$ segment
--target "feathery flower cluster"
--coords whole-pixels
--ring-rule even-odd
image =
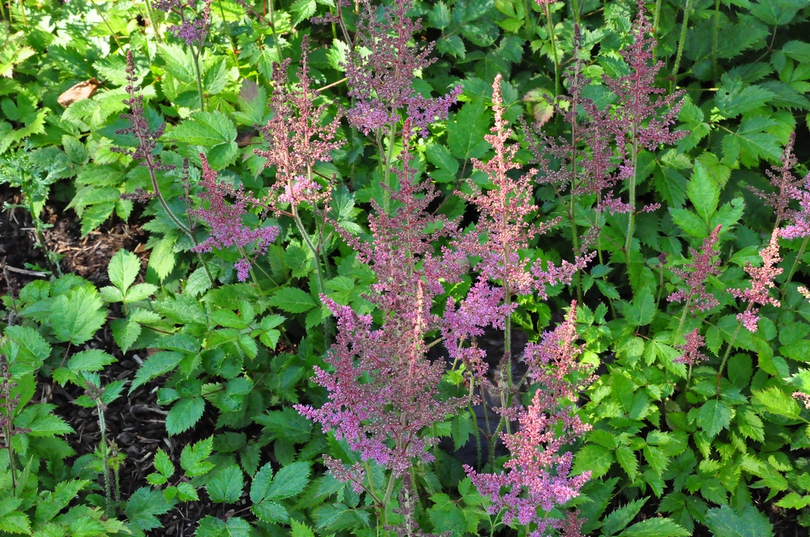
[[[313,204],[329,198],[329,191],[312,179],[312,168],[316,162],[331,162],[331,151],[339,148],[342,144],[334,139],[340,122],[340,113],[327,125],[322,126],[318,123],[326,111],[326,104],[315,106],[308,66],[308,40],[305,36],[302,42],[303,55],[298,72],[299,85],[293,90],[287,89],[288,83],[286,72],[290,62],[289,58],[273,68],[273,94],[269,103],[274,116],[260,129],[269,149],[255,149],[255,154],[267,159],[264,167],[276,167],[276,190],[270,201],[276,212],[282,212],[280,208],[282,204],[298,205],[304,201]]]
[[[790,136],[788,144],[784,148],[780,167],[772,166],[770,170],[766,170],[766,174],[769,178],[772,186],[777,189],[777,192],[767,193],[749,185],[749,190],[762,199],[775,210],[777,219],[775,227],[779,227],[780,222],[790,218],[793,212],[789,209],[791,201],[802,199],[802,191],[801,184],[802,180],[793,175],[792,170],[799,163],[793,152],[795,140],[795,131]]]
[[[412,157],[408,149],[408,125],[406,120],[403,137],[405,148],[402,156],[403,168],[396,170],[402,187],[392,195],[394,211],[387,215],[376,203],[369,224],[374,240],[365,243],[344,234],[345,239],[358,251],[358,258],[376,272],[377,280],[367,298],[382,312],[382,325],[377,329],[373,329],[371,316],[357,316],[350,308],[339,306],[325,297],[321,298],[338,319],[338,335],[326,361],[334,370],[329,372],[316,367],[314,381],[329,390],[329,401],[319,409],[299,404],[296,408],[303,416],[321,423],[325,431],[333,431],[336,437],[344,440],[366,460],[374,460],[398,476],[408,471],[415,457],[429,462],[434,458],[427,450],[437,439],[422,438],[419,433],[434,423],[457,411],[466,402],[456,400],[440,401],[436,391],[444,372],[444,362],[431,363],[426,357],[425,334],[439,327],[439,320],[430,310],[436,296],[444,292],[442,281],[457,283],[466,268],[463,254],[446,249],[435,254],[433,245],[438,238],[455,238],[458,234],[457,224],[442,217],[431,217],[427,207],[438,194],[432,185],[417,183],[415,170],[409,164]],[[353,470],[349,468],[333,475],[356,483],[363,481],[359,478],[352,478]]]
[[[789,239],[803,238],[810,235],[810,174],[803,179],[804,183],[803,188],[797,190],[797,198],[801,209],[797,211],[791,211],[789,217],[792,223],[782,228],[780,235],[782,238]]]
[[[673,360],[676,363],[683,363],[691,366],[702,361],[708,360],[708,357],[701,353],[700,349],[705,343],[704,337],[700,335],[699,330],[697,328],[685,336],[686,343],[682,345],[675,345],[676,349],[683,351],[683,354]]]
[[[689,305],[692,313],[706,311],[718,305],[718,300],[705,290],[705,284],[709,275],[719,275],[719,269],[720,259],[714,260],[715,254],[714,248],[718,240],[720,230],[722,226],[718,225],[713,231],[703,242],[699,251],[689,247],[690,254],[693,259],[692,263],[687,263],[685,267],[688,271],[675,268],[672,269],[674,273],[685,281],[687,288],[679,289],[666,298],[671,302],[679,302],[686,301]]]
[[[775,287],[774,278],[782,273],[783,269],[776,267],[780,260],[778,240],[780,231],[777,227],[773,232],[768,246],[761,250],[760,255],[763,260],[763,267],[753,267],[750,263],[746,264],[745,270],[751,278],[751,287],[744,289],[732,289],[728,291],[735,297],[748,301],[748,306],[743,313],[738,314],[737,318],[749,331],[754,332],[758,331],[759,311],[759,306],[770,304],[776,307],[780,307],[780,301],[769,297],[769,290]]]
[[[806,409],[810,410],[810,395],[802,392],[793,392],[792,397],[800,401],[804,405]]]
[[[217,181],[217,172],[211,169],[204,154],[200,153],[202,164],[202,176],[201,185],[203,189],[199,196],[203,200],[208,202],[208,207],[190,210],[189,214],[203,219],[209,225],[211,236],[192,250],[196,252],[209,252],[214,248],[222,249],[235,246],[243,253],[248,246],[253,245],[253,251],[257,254],[265,253],[270,244],[277,238],[279,231],[278,226],[268,226],[252,230],[243,224],[243,218],[247,213],[248,205],[255,205],[259,203],[249,194],[244,192],[243,187],[236,188]],[[249,277],[250,260],[243,256],[235,265],[239,281],[244,281]],[[225,199],[229,196],[235,199],[230,205]]]
[[[435,60],[428,58],[433,48],[432,42],[418,52],[412,41],[414,34],[421,30],[421,19],[414,20],[407,15],[413,4],[412,0],[396,0],[394,7],[386,10],[382,22],[378,17],[375,6],[369,3],[365,5],[357,23],[359,40],[344,66],[349,80],[349,96],[354,99],[354,105],[348,114],[349,123],[366,133],[399,123],[399,110],[405,109],[412,128],[426,136],[428,126],[438,119],[446,119],[450,107],[461,93],[461,87],[454,88],[448,95],[435,99],[423,97],[412,88],[412,80],[415,72],[430,66]]]
[[[506,472],[498,474],[480,474],[467,465],[465,470],[481,494],[491,499],[490,514],[505,510],[504,521],[507,525],[515,520],[524,525],[535,523],[539,526],[531,535],[544,535],[549,528],[572,530],[571,520],[548,519],[545,515],[555,507],[564,504],[579,495],[579,490],[590,477],[590,471],[578,476],[570,476],[573,457],[571,452],[559,453],[563,447],[589,430],[590,426],[581,422],[569,403],[576,400],[579,391],[594,380],[591,376],[572,381],[569,377],[584,370],[577,358],[582,349],[576,345],[576,302],[572,302],[566,320],[553,331],[544,333],[541,344],[528,344],[525,353],[529,369],[528,375],[539,387],[527,409],[507,409],[502,412],[519,420],[519,429],[514,434],[501,434],[504,442],[511,454],[511,459],[504,465]],[[538,506],[544,513],[537,514]]]
[[[526,220],[537,208],[533,201],[531,178],[536,172],[532,170],[515,180],[508,173],[521,167],[514,161],[518,146],[506,144],[513,133],[503,115],[504,111],[500,87],[501,77],[498,73],[493,84],[493,108],[495,116],[495,123],[486,139],[496,152],[493,158],[486,163],[472,158],[474,168],[487,174],[495,188],[484,192],[469,179],[468,184],[473,191],[471,195],[457,194],[477,207],[480,214],[477,232],[466,236],[458,247],[467,253],[482,258],[476,268],[482,281],[501,281],[507,293],[528,294],[536,290],[542,299],[546,298],[545,284],[570,283],[574,273],[578,270],[585,267],[592,255],[578,258],[574,263],[563,262],[558,268],[550,263],[547,269],[543,270],[541,260],[531,264],[521,261],[519,251],[527,247],[530,238],[543,233],[556,224],[558,220],[540,225],[531,224]]]

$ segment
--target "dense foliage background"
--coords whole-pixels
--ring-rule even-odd
[[[0,347],[0,534],[45,536],[144,535],[491,535],[756,536],[805,534],[810,504],[810,301],[809,296],[810,184],[807,175],[810,61],[809,0],[733,0],[579,1],[469,0],[336,3],[332,0],[9,1],[0,9],[0,186],[5,203],[0,254],[4,287]]]

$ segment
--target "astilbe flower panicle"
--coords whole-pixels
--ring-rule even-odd
[[[253,252],[257,255],[265,253],[270,244],[278,237],[279,228],[273,225],[252,229],[246,226],[243,221],[249,206],[260,204],[251,194],[245,192],[241,184],[238,189],[217,180],[217,172],[211,169],[204,154],[200,153],[202,165],[201,192],[197,195],[201,200],[208,202],[208,206],[190,210],[191,215],[202,219],[210,227],[210,237],[192,249],[196,252],[209,252],[214,248],[223,249],[236,246],[243,255],[235,264],[238,280],[243,281],[248,279],[251,262],[245,255],[247,249],[252,247]],[[232,204],[227,201],[228,197],[233,199]]]
[[[776,265],[781,261],[778,240],[780,232],[778,228],[773,230],[768,246],[759,252],[763,262],[763,267],[753,267],[750,262],[746,263],[745,270],[751,278],[751,287],[743,289],[730,289],[729,292],[735,297],[748,302],[746,310],[738,315],[737,319],[751,332],[756,332],[758,328],[759,314],[759,307],[770,304],[776,307],[780,307],[780,301],[770,297],[770,290],[775,287],[774,279],[784,271]]]
[[[704,312],[718,305],[719,301],[711,294],[706,291],[705,286],[707,278],[711,275],[718,275],[720,261],[714,259],[716,255],[714,250],[719,237],[719,233],[722,226],[718,225],[713,231],[703,242],[699,251],[690,247],[689,250],[692,257],[692,262],[685,265],[685,270],[673,268],[673,273],[683,279],[687,287],[679,289],[667,297],[668,302],[687,302],[692,313]]]
[[[173,13],[179,16],[181,20],[180,24],[169,26],[168,32],[179,40],[184,41],[187,46],[195,45],[202,47],[203,42],[210,26],[210,11],[212,0],[205,0],[202,13],[197,17],[195,0],[188,0],[184,3],[183,0],[158,0],[153,3],[153,7],[158,10],[167,13]],[[195,13],[193,18],[189,17],[186,12],[187,9]]]
[[[776,211],[776,220],[775,227],[779,227],[782,222],[795,216],[795,211],[791,210],[790,205],[792,201],[797,200],[801,202],[803,194],[807,192],[807,187],[802,188],[802,183],[806,182],[809,178],[799,179],[792,172],[798,162],[793,150],[795,142],[795,132],[793,132],[783,151],[780,166],[773,166],[765,172],[776,191],[767,193],[749,185],[749,190],[762,199]]]
[[[139,94],[141,88],[138,84],[134,59],[131,50],[126,55],[126,78],[128,83],[125,90],[130,97],[122,102],[130,108],[130,113],[120,113],[119,117],[128,121],[130,126],[123,129],[117,129],[115,133],[121,135],[133,135],[139,144],[136,148],[110,147],[112,152],[126,155],[152,171],[166,171],[174,169],[174,165],[164,165],[156,153],[157,141],[164,133],[167,124],[163,123],[154,130],[150,130],[145,114],[143,102],[143,96]]]
[[[788,218],[791,223],[783,228],[780,233],[780,237],[787,239],[805,238],[810,236],[810,174],[804,178],[802,187],[797,190],[796,198],[799,203],[799,210],[789,212]]]
[[[524,525],[536,524],[537,528],[530,534],[539,537],[552,528],[567,531],[566,535],[577,535],[578,526],[571,517],[565,520],[546,518],[549,512],[578,496],[580,489],[590,477],[590,471],[577,476],[570,476],[573,458],[571,451],[562,453],[563,447],[591,429],[574,412],[573,404],[580,390],[594,380],[577,360],[582,348],[576,345],[576,302],[572,302],[566,320],[553,331],[544,333],[540,344],[527,344],[524,358],[529,368],[528,375],[532,382],[539,385],[528,407],[502,410],[504,414],[517,419],[519,427],[515,433],[502,435],[504,443],[510,452],[510,458],[504,465],[505,471],[497,474],[480,474],[467,465],[465,470],[481,494],[490,499],[489,513],[504,511],[504,523],[509,524],[515,520]]]
[[[691,366],[697,363],[708,360],[708,357],[700,352],[700,348],[706,343],[704,337],[700,335],[699,330],[696,328],[685,336],[685,344],[681,345],[675,345],[676,349],[683,351],[683,353],[672,361],[676,363],[681,363]]]
[[[327,104],[315,105],[315,95],[311,87],[308,64],[308,40],[306,35],[302,42],[302,58],[298,73],[298,84],[290,89],[286,73],[290,63],[289,59],[273,66],[273,93],[269,104],[273,115],[266,125],[259,127],[268,148],[254,150],[256,155],[266,158],[265,167],[276,169],[276,185],[268,201],[277,213],[283,213],[282,207],[287,204],[297,206],[303,203],[316,204],[324,201],[330,197],[330,188],[324,188],[312,178],[312,169],[317,162],[328,162],[332,160],[331,151],[339,149],[343,143],[335,139],[341,116],[339,112],[326,126],[319,123],[326,112]]]
[[[410,167],[409,138],[404,134],[403,168],[397,170],[401,185],[400,190],[392,194],[393,210],[388,215],[374,202],[369,224],[374,239],[362,242],[344,233],[344,237],[358,252],[358,258],[373,270],[377,278],[366,298],[381,311],[381,325],[374,329],[371,316],[356,315],[349,307],[339,306],[326,297],[320,297],[338,319],[338,335],[326,361],[332,371],[316,367],[314,381],[328,390],[330,399],[319,409],[297,404],[296,409],[304,416],[322,424],[325,431],[333,431],[336,437],[344,440],[365,460],[373,460],[398,476],[406,473],[416,459],[431,461],[434,456],[426,449],[438,441],[434,438],[423,438],[420,434],[424,429],[456,412],[464,400],[439,400],[437,389],[444,373],[444,362],[431,363],[426,357],[425,334],[438,328],[439,320],[430,310],[435,297],[444,292],[442,281],[452,284],[459,281],[465,269],[463,255],[446,249],[435,253],[433,243],[443,237],[455,237],[458,233],[457,223],[428,213],[428,206],[438,194],[432,185],[418,183],[414,169]],[[363,482],[350,467],[334,473],[337,478],[357,484]]]
[[[382,21],[371,2],[364,4],[357,23],[358,42],[344,65],[348,79],[349,93],[354,103],[348,114],[349,123],[366,134],[398,124],[400,111],[404,110],[412,128],[424,136],[428,134],[427,127],[438,119],[445,119],[462,90],[460,86],[455,87],[449,94],[435,99],[423,97],[413,89],[412,83],[415,72],[427,68],[436,60],[429,57],[434,45],[430,43],[419,51],[413,42],[413,36],[421,30],[421,19],[414,20],[407,15],[413,4],[413,0],[395,0],[393,8],[386,8]]]
[[[522,295],[537,291],[543,300],[547,297],[545,284],[570,283],[574,273],[585,266],[592,256],[579,257],[573,264],[565,261],[558,267],[550,263],[544,270],[541,261],[529,263],[520,259],[520,250],[527,248],[530,239],[556,225],[558,220],[538,225],[528,221],[529,217],[538,210],[533,201],[533,191],[531,179],[537,171],[530,170],[515,180],[509,173],[521,167],[514,161],[518,146],[508,142],[513,133],[503,115],[504,111],[500,86],[502,77],[497,74],[493,86],[493,106],[495,121],[490,134],[485,137],[496,153],[487,163],[472,158],[474,169],[486,173],[494,187],[484,192],[471,180],[467,180],[473,194],[457,193],[464,199],[478,208],[479,220],[474,233],[468,234],[457,246],[469,255],[478,256],[482,260],[475,266],[481,280],[501,283],[509,293],[513,292]]]

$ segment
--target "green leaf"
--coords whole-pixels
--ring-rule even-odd
[[[439,29],[444,29],[450,25],[451,19],[450,11],[446,4],[442,1],[440,1],[433,5],[433,9],[429,14],[430,23],[435,27]]]
[[[51,347],[47,342],[37,331],[30,327],[16,325],[18,326],[10,326],[5,329],[4,335],[19,345],[17,356],[11,363],[11,367],[12,377],[16,377],[39,369],[44,361],[50,356],[51,351]]]
[[[141,487],[126,501],[125,513],[129,524],[143,531],[148,531],[162,526],[157,517],[166,513],[172,509],[172,505],[167,502],[162,492],[148,487]]]
[[[200,522],[195,534],[198,537],[249,537],[251,534],[251,527],[249,523],[243,519],[238,517],[231,518],[226,522],[211,516],[206,516]]]
[[[136,255],[121,248],[111,259],[107,270],[110,281],[125,295],[129,287],[133,284],[139,273],[141,268],[140,262]]]
[[[169,435],[175,435],[185,431],[193,427],[199,420],[202,416],[205,407],[204,398],[199,397],[185,398],[181,399],[173,405],[166,418],[166,429]]]
[[[490,147],[489,143],[484,140],[484,136],[488,133],[490,126],[490,120],[485,108],[484,100],[479,98],[465,104],[455,117],[455,121],[448,125],[448,135],[447,144],[453,156],[459,159],[482,158]]]
[[[15,534],[31,535],[32,533],[30,522],[27,515],[23,513],[9,513],[0,517],[0,531]]]
[[[213,63],[206,62],[206,70],[204,76],[203,85],[208,95],[215,95],[221,93],[225,88],[229,80],[228,74],[227,61],[225,57],[215,57]]]
[[[176,263],[176,256],[174,250],[174,245],[177,240],[177,236],[173,235],[166,235],[153,246],[151,251],[148,266],[154,270],[160,281],[162,281],[170,274]]]
[[[114,340],[124,354],[127,352],[135,342],[140,335],[142,330],[139,323],[122,319],[116,319],[109,322]]]
[[[698,414],[698,426],[705,431],[710,438],[714,437],[723,429],[728,428],[732,417],[732,410],[724,401],[712,399],[705,403],[701,408]]]
[[[199,501],[199,497],[196,490],[192,484],[188,482],[182,482],[177,485],[178,497],[181,501]]]
[[[644,326],[651,323],[656,312],[655,298],[652,291],[649,287],[644,287],[634,298],[632,305],[625,308],[625,314],[627,321],[636,326]]]
[[[631,482],[635,482],[639,474],[638,470],[639,466],[638,460],[634,452],[626,446],[619,446],[615,451],[617,460],[622,468],[627,474]]]
[[[291,520],[291,526],[292,532],[291,537],[315,537],[315,536],[311,528],[310,528],[304,524],[294,520]]]
[[[144,300],[156,293],[158,289],[155,285],[147,283],[142,283],[136,285],[129,290],[123,301],[125,304],[129,304],[143,300]]]
[[[268,489],[265,498],[272,500],[283,500],[294,496],[300,493],[304,488],[308,481],[310,473],[310,463],[306,462],[295,462],[281,468],[274,478],[272,483]]]
[[[234,162],[238,153],[238,147],[235,141],[237,135],[237,131],[235,126],[228,116],[221,112],[197,112],[173,129],[171,133],[179,143],[184,143],[204,147],[209,164],[212,169],[218,171],[223,169]]]
[[[287,523],[289,520],[289,514],[286,508],[277,502],[271,501],[263,501],[260,503],[252,505],[252,510],[258,518],[265,522],[276,522]]]
[[[756,400],[765,406],[766,410],[770,413],[794,419],[799,418],[801,411],[799,405],[795,399],[784,392],[778,386],[772,386],[765,390],[752,392]]]
[[[651,518],[635,524],[621,533],[618,537],[688,537],[692,533],[668,518]]]
[[[601,529],[603,535],[612,535],[625,528],[637,515],[648,500],[646,497],[631,502],[614,510],[605,517],[603,525]]]
[[[83,371],[101,371],[104,367],[117,361],[113,356],[99,349],[90,349],[78,353],[72,356],[68,362],[68,368],[72,371],[76,372]]]
[[[605,475],[610,468],[613,462],[613,451],[599,445],[590,444],[585,446],[577,452],[574,458],[574,464],[572,472],[573,475],[579,475],[587,471],[592,471],[591,477],[595,479]]]
[[[81,344],[90,339],[106,320],[107,311],[103,307],[103,302],[95,289],[90,287],[77,287],[69,291],[67,295],[57,296],[53,301],[50,312],[50,321],[55,335],[60,341],[75,344]]]
[[[774,94],[756,85],[746,86],[740,78],[728,76],[724,74],[721,79],[721,86],[715,95],[715,103],[720,113],[726,118],[731,119],[736,117],[741,114],[757,109],[769,103]]]
[[[187,477],[195,477],[203,475],[209,472],[214,467],[213,463],[207,462],[207,458],[211,455],[213,447],[213,437],[209,437],[194,444],[185,446],[181,454],[180,463]]]
[[[695,213],[686,209],[678,209],[670,207],[669,211],[672,216],[674,223],[686,233],[691,236],[698,239],[702,239],[708,236],[707,224]]]
[[[309,294],[298,288],[292,287],[283,287],[272,296],[269,301],[270,305],[274,306],[284,311],[291,313],[300,313],[308,311],[316,306],[315,302]]]
[[[707,224],[717,208],[719,200],[720,189],[713,176],[710,175],[700,161],[696,161],[694,171],[687,187],[687,196],[694,206],[697,213]]]
[[[130,394],[138,387],[144,384],[152,379],[165,374],[173,370],[183,360],[184,355],[178,352],[168,351],[156,353],[147,359],[139,368],[132,382],[129,392]]]
[[[295,18],[293,22],[293,26],[296,26],[304,20],[308,19],[316,12],[316,0],[297,0],[290,6],[290,10],[295,14]]]
[[[211,500],[216,503],[234,503],[241,497],[242,491],[244,485],[242,471],[235,463],[220,470],[205,486],[207,492]]]
[[[726,136],[735,138],[739,144],[740,159],[745,167],[756,167],[761,159],[776,162],[780,161],[782,151],[779,138],[766,130],[779,124],[775,119],[767,116],[754,116],[752,117],[743,117],[736,134]]]
[[[255,422],[265,426],[273,438],[282,439],[295,444],[299,444],[307,442],[310,438],[312,429],[312,422],[302,416],[292,408],[286,407],[279,411],[268,411],[253,418]]]
[[[180,81],[189,84],[195,83],[196,77],[194,67],[194,60],[190,52],[179,45],[175,44],[161,44],[159,47],[161,52],[160,56],[164,61],[166,70],[173,76]]]
[[[154,466],[157,471],[161,474],[167,478],[171,477],[175,472],[175,468],[169,457],[163,450],[159,448],[154,457]]]
[[[705,518],[705,523],[715,537],[773,537],[774,533],[768,518],[751,505],[744,506],[739,514],[726,505],[719,508],[708,509]]]
[[[271,483],[273,479],[273,472],[271,463],[266,463],[255,474],[252,481],[250,491],[250,500],[255,504],[263,500],[267,495]]]

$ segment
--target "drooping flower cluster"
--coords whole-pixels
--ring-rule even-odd
[[[238,248],[243,255],[235,265],[239,281],[247,280],[251,263],[246,254],[246,249],[252,245],[253,252],[258,255],[265,253],[270,244],[277,238],[279,231],[278,226],[268,226],[252,229],[244,225],[243,218],[247,213],[249,205],[259,204],[249,193],[245,193],[243,187],[235,188],[217,180],[217,172],[211,169],[204,154],[200,153],[202,164],[201,191],[198,195],[201,200],[208,202],[208,206],[190,210],[189,213],[204,220],[210,229],[210,237],[192,249],[197,252],[209,252],[214,248],[222,249],[234,246]],[[233,202],[228,204],[227,197],[233,198]]]
[[[775,229],[772,234],[768,246],[759,252],[763,262],[763,267],[754,267],[750,263],[746,264],[745,270],[751,278],[751,287],[744,289],[732,289],[728,291],[735,297],[748,302],[747,309],[736,317],[749,331],[754,332],[758,331],[759,311],[759,306],[770,304],[776,307],[780,307],[780,301],[769,297],[769,291],[775,287],[774,279],[784,271],[776,265],[781,261],[778,242],[779,234],[779,229]]]
[[[504,523],[508,524],[515,520],[524,525],[535,523],[539,527],[530,535],[540,537],[550,528],[571,529],[570,521],[546,518],[550,511],[578,496],[580,489],[590,477],[590,471],[577,476],[570,476],[573,457],[571,452],[561,453],[563,447],[589,430],[590,426],[582,423],[572,407],[580,390],[593,381],[593,377],[583,374],[583,368],[577,359],[582,350],[576,343],[576,302],[572,302],[571,308],[564,322],[553,331],[544,333],[540,344],[527,344],[525,355],[531,381],[540,385],[526,409],[507,409],[502,412],[518,420],[519,428],[514,434],[501,434],[512,458],[504,464],[506,471],[498,474],[480,474],[467,465],[466,471],[481,494],[491,499],[490,514],[505,510]],[[571,379],[578,374],[580,379]]]
[[[672,360],[676,363],[682,363],[690,366],[703,361],[708,360],[708,357],[701,353],[700,349],[705,343],[704,337],[700,335],[699,330],[697,328],[685,336],[686,343],[682,345],[675,345],[676,349],[683,351],[683,354]]]
[[[411,127],[427,136],[427,127],[438,119],[446,119],[450,107],[461,93],[461,86],[454,88],[449,94],[436,99],[424,97],[413,89],[412,82],[415,72],[428,67],[435,61],[429,58],[433,48],[432,42],[419,51],[413,43],[413,36],[422,29],[421,19],[414,20],[407,15],[413,4],[412,0],[396,0],[393,8],[386,9],[383,19],[378,16],[375,6],[369,2],[364,5],[357,24],[358,42],[344,66],[348,77],[349,95],[355,102],[347,114],[351,124],[366,134],[399,123],[399,111],[405,110]]]
[[[454,399],[443,401],[438,398],[437,389],[444,372],[444,362],[431,363],[426,357],[425,334],[438,328],[439,320],[430,310],[435,297],[444,292],[441,281],[458,282],[465,269],[463,254],[446,249],[436,253],[433,244],[442,237],[451,238],[458,234],[457,224],[442,217],[430,216],[427,207],[438,194],[430,184],[419,184],[410,163],[407,133],[404,139],[403,168],[397,170],[401,188],[391,195],[394,210],[388,215],[375,203],[369,225],[374,239],[366,243],[346,235],[347,240],[358,252],[358,259],[369,265],[378,278],[367,297],[383,315],[380,328],[373,328],[371,316],[361,316],[325,297],[321,298],[338,320],[338,335],[326,361],[334,370],[328,371],[316,367],[314,381],[329,390],[329,401],[318,410],[301,404],[295,407],[302,415],[320,423],[326,431],[333,431],[336,437],[344,440],[366,460],[373,460],[398,476],[408,471],[415,457],[430,462],[434,457],[425,449],[436,442],[436,438],[423,438],[419,433],[437,421],[442,421],[465,403]],[[350,467],[334,475],[358,484],[362,479],[352,478],[353,471]]]
[[[312,168],[318,162],[329,162],[332,158],[330,152],[339,148],[342,144],[334,139],[340,122],[340,113],[328,125],[320,125],[321,118],[326,112],[327,104],[315,106],[308,65],[308,41],[305,36],[302,42],[303,53],[298,73],[299,82],[294,89],[288,89],[287,70],[290,63],[289,58],[273,68],[273,93],[269,104],[274,116],[260,129],[268,148],[255,150],[256,155],[266,158],[265,167],[274,167],[276,171],[276,187],[269,200],[276,212],[282,212],[282,204],[298,205],[303,202],[314,204],[328,199],[330,192],[312,178]]]
[[[692,312],[706,311],[718,305],[718,300],[711,294],[706,291],[705,286],[707,278],[711,275],[719,274],[720,259],[714,260],[716,255],[714,249],[719,237],[719,233],[722,226],[718,225],[713,231],[703,242],[699,251],[690,247],[689,250],[693,260],[685,265],[685,270],[673,268],[673,273],[683,279],[687,287],[679,289],[666,298],[671,302],[687,302]]]

